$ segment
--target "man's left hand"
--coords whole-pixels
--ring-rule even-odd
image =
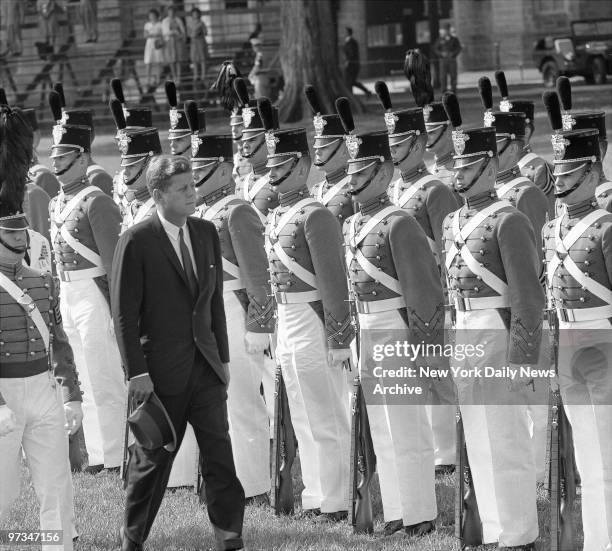
[[[75,434],[80,427],[82,423],[83,415],[82,411],[81,402],[77,401],[72,401],[64,404],[64,410],[66,422],[64,426],[69,433],[71,435]]]
[[[351,352],[350,348],[344,348],[342,349],[328,349],[328,364],[332,367],[343,367],[344,363],[351,358]]]

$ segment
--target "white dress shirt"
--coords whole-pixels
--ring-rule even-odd
[[[186,223],[181,227],[178,226],[166,220],[158,209],[157,212],[161,223],[182,266],[183,263],[180,249],[179,232],[182,227],[183,230],[183,238],[189,252],[196,278],[197,278],[197,270],[190,234]]]

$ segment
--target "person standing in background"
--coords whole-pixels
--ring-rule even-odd
[[[59,28],[59,15],[67,10],[60,0],[37,0],[37,10],[40,16],[40,21],[39,19],[41,33],[44,34],[45,42],[54,48]]]
[[[86,42],[89,43],[98,41],[97,14],[97,0],[80,0],[80,12],[81,18],[87,38]]]
[[[255,55],[253,66],[248,76],[249,80],[254,87],[254,94],[255,98],[268,96],[265,84],[265,79],[263,71],[263,59],[262,42],[260,38],[256,37],[250,38],[250,42]]]
[[[347,35],[343,46],[343,50],[345,58],[344,72],[345,82],[352,94],[352,88],[355,87],[361,89],[368,97],[373,93],[360,82],[356,80],[359,73],[360,67],[359,47],[357,41],[353,36],[353,31],[351,27],[346,27],[346,31]]]
[[[193,69],[193,77],[194,89],[199,78],[202,84],[203,89],[206,75],[206,68],[207,46],[206,40],[207,30],[205,23],[202,20],[202,13],[198,8],[194,7],[190,13],[191,17],[187,21],[187,35],[190,40],[190,59]]]
[[[22,39],[21,26],[24,20],[25,14],[22,0],[4,0],[1,4],[2,8],[1,15],[3,21],[6,21],[6,38],[7,52],[15,56],[20,56],[22,53]]]
[[[168,6],[167,15],[162,22],[162,31],[165,44],[165,60],[170,66],[172,78],[177,84],[180,84],[181,72],[180,62],[181,58],[182,47],[186,34],[184,25],[182,21],[176,14],[176,8],[173,6]]]
[[[442,91],[448,90],[447,81],[450,74],[450,88],[456,95],[457,87],[457,57],[462,49],[459,39],[452,33],[450,24],[446,24],[439,32],[439,37],[434,46],[434,51],[439,61],[440,75],[440,84]]]
[[[147,68],[147,82],[149,86],[157,87],[160,77],[160,70],[164,60],[164,42],[162,24],[159,20],[159,12],[155,9],[151,9],[148,14],[148,20],[144,26],[144,36],[146,40],[144,54],[144,62]]]

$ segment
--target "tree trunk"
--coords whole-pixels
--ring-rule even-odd
[[[338,64],[337,45],[335,41],[336,33],[333,22],[331,0],[282,0],[281,5],[281,29],[280,60],[285,83],[284,94],[279,104],[281,122],[293,122],[301,120],[312,112],[304,97],[304,86],[310,83],[316,90],[326,115],[335,112],[334,100],[342,95],[349,98],[355,113],[363,113],[363,107],[344,83],[343,75]]]

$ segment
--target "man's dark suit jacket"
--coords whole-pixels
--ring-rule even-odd
[[[227,381],[222,364],[230,361],[222,287],[223,279],[222,258],[217,230],[211,222],[191,217],[187,220],[195,261],[199,286],[199,297],[191,296],[185,273],[158,216],[155,212],[151,217],[125,231],[120,237],[113,260],[111,298],[115,330],[122,359],[129,378],[149,372],[157,394],[164,395],[177,395],[185,390],[198,349],[225,385]]]

